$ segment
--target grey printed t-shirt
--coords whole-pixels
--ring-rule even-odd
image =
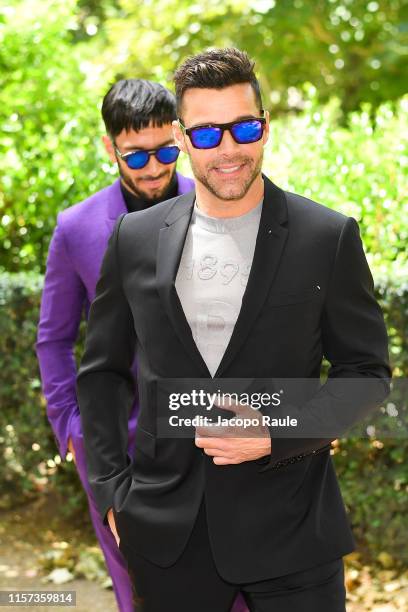
[[[208,216],[195,203],[183,250],[175,284],[178,295],[197,347],[212,376],[215,374],[231,337],[240,309],[252,262],[263,203],[263,198],[256,207],[243,215],[237,217],[219,218]]]

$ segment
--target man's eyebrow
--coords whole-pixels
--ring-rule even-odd
[[[122,149],[128,152],[133,151],[147,150],[147,149],[130,145],[126,146],[125,145]],[[171,138],[155,147],[156,148],[160,148],[166,146],[170,144],[174,144],[174,140],[175,139]]]
[[[244,114],[246,115],[241,115],[234,118],[230,121],[224,123],[227,123],[239,121],[247,119],[255,119],[259,118],[258,116],[251,114]],[[209,125],[216,125],[224,122],[207,121],[205,122],[203,121],[188,127],[194,128],[192,127],[197,127]]]

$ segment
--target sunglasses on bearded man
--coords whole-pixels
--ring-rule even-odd
[[[174,163],[178,158],[180,151],[176,145],[165,146],[150,150],[138,150],[125,153],[121,153],[114,142],[113,143],[116,154],[125,162],[130,169],[141,169],[147,165],[151,155],[154,155],[159,162],[166,165]]]

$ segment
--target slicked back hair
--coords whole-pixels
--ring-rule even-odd
[[[158,83],[142,79],[123,79],[114,83],[104,97],[102,107],[102,117],[108,134],[113,138],[117,136],[124,130],[128,131],[132,129],[138,131],[151,125],[159,127],[171,123],[176,117],[176,103],[174,94]]]
[[[182,101],[184,93],[191,88],[200,88],[221,89],[235,84],[250,83],[253,89],[259,110],[263,108],[259,83],[254,71],[255,62],[248,57],[247,53],[235,48],[225,48],[223,49],[214,49],[189,57],[176,71],[174,75],[176,94],[177,113],[180,118],[182,114]]]

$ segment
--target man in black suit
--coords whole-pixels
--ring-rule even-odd
[[[280,189],[261,173],[263,149],[268,137],[269,114],[263,111],[259,87],[248,55],[236,49],[211,50],[188,59],[175,73],[178,119],[173,125],[176,143],[189,156],[197,190],[138,213],[121,215],[110,238],[88,323],[86,345],[76,382],[87,456],[89,479],[103,517],[113,511],[120,542],[144,612],[226,612],[239,591],[255,612],[345,612],[343,556],[356,548],[330,456],[330,442],[337,437],[309,427],[326,413],[335,417],[342,403],[333,383],[349,378],[378,381],[366,403],[377,404],[387,395],[390,372],[386,330],[355,220],[298,195]],[[323,355],[331,364],[327,382],[294,411],[309,426],[307,437],[276,437],[274,428],[260,420],[248,436],[230,436],[205,426],[198,428],[195,438],[161,436],[158,425],[162,384],[165,380],[282,379],[319,379]],[[133,458],[126,454],[127,414],[134,395],[130,366],[137,349],[140,410]]]

